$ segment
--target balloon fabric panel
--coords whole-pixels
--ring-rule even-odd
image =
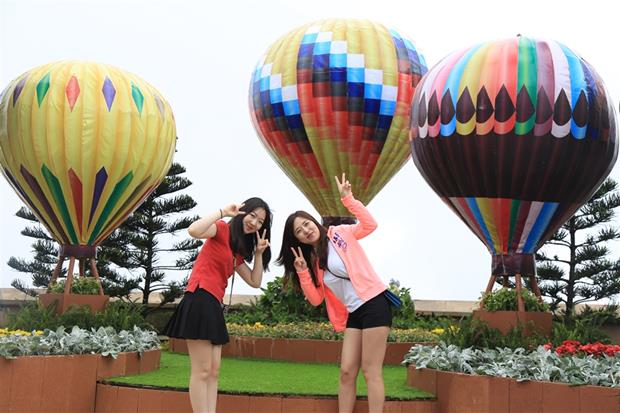
[[[289,33],[275,43],[256,67],[250,88],[250,106],[253,123],[263,143],[275,161],[306,196],[323,216],[346,216],[350,214],[342,207],[332,176],[346,172],[358,197],[366,204],[408,159],[407,140],[409,129],[410,103],[415,86],[426,70],[425,63],[411,42],[394,31],[389,31],[379,24],[367,21],[341,20],[326,20],[306,25]]]
[[[0,161],[3,173],[24,201],[58,241],[64,245],[97,245],[122,222],[159,183],[169,168],[176,140],[174,120],[170,107],[156,90],[136,76],[107,65],[87,62],[68,61],[49,64],[33,69],[12,82],[5,90],[0,103]]]
[[[616,117],[603,83],[592,67],[567,47],[555,42],[518,37],[513,39],[484,43],[449,55],[431,69],[420,82],[413,99],[410,138],[414,164],[432,188],[488,248],[493,255],[532,254],[591,196],[609,173],[616,160],[618,151]]]

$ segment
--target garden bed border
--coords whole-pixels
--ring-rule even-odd
[[[438,408],[437,413],[452,412],[477,412],[481,413],[504,412],[579,412],[616,413],[620,412],[620,388],[587,385],[573,386],[563,383],[536,381],[518,382],[514,379],[490,376],[471,375],[460,373],[423,368],[419,369],[409,364],[407,372],[407,385],[432,393],[437,396]]]

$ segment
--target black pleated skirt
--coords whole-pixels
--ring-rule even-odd
[[[222,345],[229,342],[229,337],[225,322],[221,303],[211,294],[203,289],[199,288],[194,292],[186,292],[166,326],[163,333],[169,337],[187,339],[208,340],[215,345]]]

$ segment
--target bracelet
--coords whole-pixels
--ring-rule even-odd
[[[219,209],[220,213],[220,219],[223,219],[223,213],[222,209]]]

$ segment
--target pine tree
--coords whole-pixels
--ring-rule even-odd
[[[615,210],[620,204],[620,195],[617,182],[612,179],[607,179],[587,203],[583,206],[557,231],[536,256],[538,262],[537,269],[541,295],[551,298],[551,307],[554,311],[561,302],[565,305],[565,321],[570,323],[577,304],[610,298],[620,293],[620,260],[609,259],[610,251],[606,243],[620,238],[620,232],[610,225],[615,215]],[[552,250],[563,253],[549,256]]]
[[[174,235],[179,231],[188,227],[197,217],[182,216],[171,222],[172,216],[192,209],[196,204],[191,196],[182,194],[171,197],[167,195],[178,193],[192,184],[190,180],[181,176],[186,170],[181,164],[173,163],[162,183],[155,190],[99,247],[97,253],[97,267],[105,293],[111,296],[128,298],[131,291],[137,289],[143,292],[143,303],[147,303],[151,293],[158,292],[162,294],[162,305],[173,300],[182,294],[183,282],[165,282],[165,270],[188,270],[196,258],[201,241],[188,238],[178,241],[168,248],[160,247],[160,241],[162,237]],[[31,260],[10,257],[8,265],[20,272],[30,274],[33,287],[47,287],[58,258],[58,245],[38,222],[37,217],[23,206],[16,215],[36,224],[23,229],[22,235],[34,238],[33,248],[34,254]],[[161,255],[170,253],[181,254],[173,265],[159,265]],[[13,280],[12,286],[33,296],[37,294],[35,290],[27,286],[20,280]]]
[[[182,294],[183,283],[165,281],[165,271],[190,269],[198,253],[198,248],[202,245],[201,241],[188,238],[176,242],[169,247],[160,246],[161,238],[168,235],[174,235],[179,231],[187,228],[198,216],[181,216],[174,220],[170,220],[173,216],[187,211],[193,208],[197,203],[188,195],[182,194],[170,196],[190,186],[192,182],[181,175],[186,171],[184,167],[177,163],[173,163],[165,179],[156,189],[124,223],[119,235],[128,241],[127,250],[132,266],[139,268],[143,271],[141,276],[143,283],[137,288],[143,292],[143,303],[147,303],[151,293],[158,292],[162,294],[162,304],[173,300]],[[174,264],[161,264],[160,260],[162,253],[174,253],[180,255]]]

